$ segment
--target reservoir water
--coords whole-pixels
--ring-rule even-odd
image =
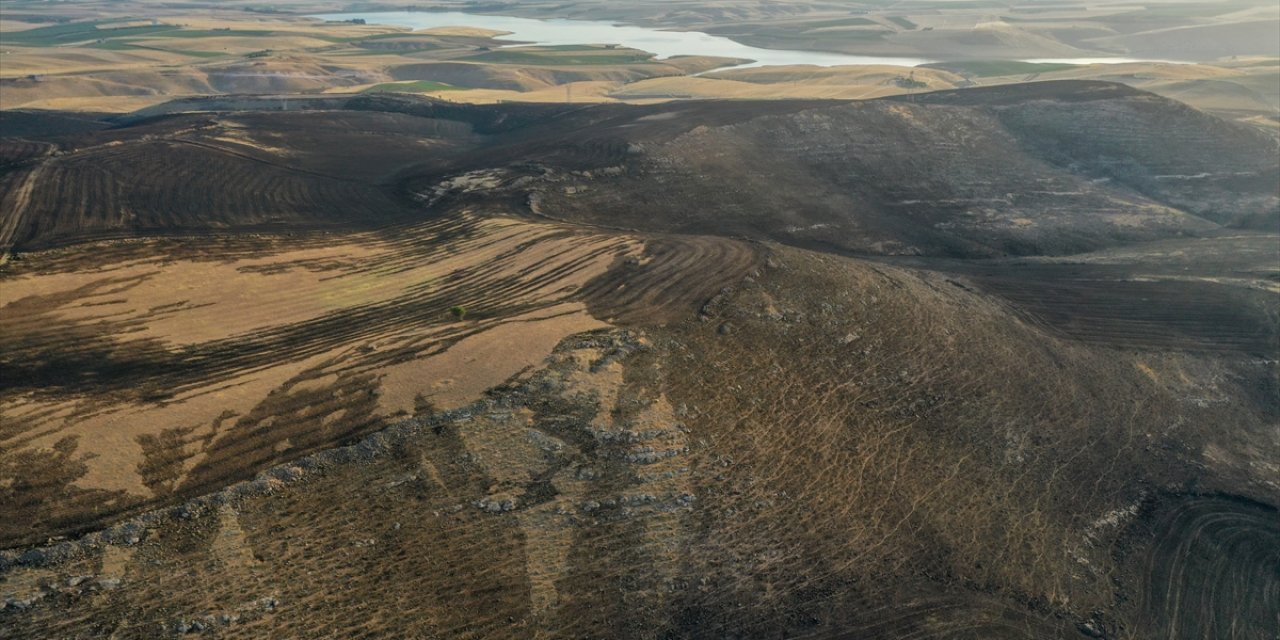
[[[767,49],[745,45],[724,37],[693,31],[669,31],[597,21],[560,19],[536,19],[451,12],[401,12],[338,13],[314,15],[310,17],[335,21],[363,19],[369,23],[408,27],[419,29],[452,26],[464,26],[511,32],[498,40],[546,45],[615,44],[657,54],[659,58],[683,55],[701,55],[753,60],[741,67],[804,64],[822,66],[855,65],[879,65],[918,66],[932,61],[918,58],[862,56],[825,52]]]

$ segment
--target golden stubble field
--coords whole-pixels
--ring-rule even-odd
[[[297,1],[269,14],[220,5],[198,10],[155,9],[142,3],[86,4],[81,11],[32,6],[1,23],[0,107],[128,112],[176,97],[210,94],[396,91],[426,94],[457,102],[647,102],[677,99],[862,99],[966,86],[1068,79],[1112,80],[1164,95],[1233,119],[1273,130],[1280,108],[1274,53],[1257,49],[1253,31],[1279,19],[1265,8],[1249,5],[1197,13],[1179,5],[1157,6],[1146,30],[1126,6],[1099,6],[1080,16],[1065,8],[1022,12],[1022,8],[925,6],[910,10],[873,10],[852,16],[818,7],[796,15],[767,15],[770,9],[725,2],[717,23],[705,7],[676,11],[582,2],[575,17],[625,19],[672,28],[696,28],[764,47],[832,50],[874,55],[914,55],[943,61],[940,68],[864,66],[751,69],[699,75],[737,61],[694,56],[667,60],[647,59],[644,52],[595,46],[561,50],[534,47],[495,51],[507,43],[491,39],[502,33],[465,25],[413,32],[399,27],[320,22],[301,16],[338,7]],[[1181,37],[1194,64],[1139,62],[1124,64],[1027,65],[1002,71],[992,60],[1124,57],[1181,60],[1168,46]],[[1239,29],[1240,56],[1198,49],[1196,42],[1220,40]],[[529,16],[539,8],[525,7],[511,10]],[[965,70],[963,61],[978,61],[974,71]],[[947,67],[949,59],[961,61],[959,68]]]
[[[475,399],[480,393],[540,361],[563,336],[609,325],[590,315],[575,293],[616,261],[644,250],[639,239],[605,237],[549,225],[467,218],[453,224],[402,228],[405,239],[393,240],[367,235],[223,258],[179,257],[185,241],[172,248],[139,241],[109,261],[44,270],[38,256],[5,277],[0,292],[0,320],[12,355],[8,366],[63,368],[44,384],[21,385],[0,401],[6,435],[5,457],[10,462],[43,451],[70,449],[68,462],[82,469],[72,486],[123,502],[154,499],[180,489],[192,471],[212,462],[224,446],[242,447],[247,432],[271,432],[258,455],[287,455],[374,428],[387,418],[411,414],[422,407],[451,408]],[[85,351],[105,347],[118,357],[156,365],[150,372],[100,372],[75,370],[76,342]],[[432,235],[466,234],[448,245],[434,245]],[[179,362],[195,358],[212,366],[189,371]],[[6,520],[35,525],[29,512]],[[147,387],[154,387],[164,397],[146,397]]]
[[[243,236],[109,242],[31,254],[6,266],[0,297],[8,388],[0,403],[5,435],[3,467],[10,483],[22,488],[4,535],[20,541],[45,528],[78,528],[96,517],[213,488],[269,465],[382,428],[398,418],[461,406],[539,363],[567,335],[645,318],[658,319],[686,310],[751,264],[752,252],[732,241],[687,239],[670,241],[586,231],[563,225],[465,214],[371,232],[298,239]]]

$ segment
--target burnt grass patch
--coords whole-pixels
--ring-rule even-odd
[[[163,407],[183,393],[220,388],[279,364],[332,354],[276,384],[246,408],[217,415],[211,432],[179,422],[137,437],[136,472],[152,497],[78,486],[96,454],[77,436],[28,450],[50,408],[0,420],[0,580],[7,589],[0,624],[17,637],[207,633],[225,636],[377,637],[413,628],[430,637],[720,637],[1049,638],[1241,635],[1262,638],[1276,614],[1277,564],[1273,478],[1278,299],[1263,270],[1203,260],[997,259],[1010,254],[1055,255],[1197,236],[1221,239],[1274,213],[1274,143],[1171,102],[1112,84],[1041,83],[862,103],[719,101],[638,106],[458,105],[401,96],[299,99],[299,112],[269,113],[271,100],[189,100],[114,121],[27,113],[7,122],[0,145],[0,240],[19,257],[0,266],[0,284],[30,275],[104,271],[93,283],[59,294],[15,299],[0,314],[0,402],[76,400],[72,423],[119,403]],[[376,259],[305,258],[244,268],[253,276],[384,277],[469,245],[487,250],[485,215],[555,221],[555,230],[381,299],[204,342],[174,344],[140,334],[151,322],[189,310],[181,304],[70,319],[59,311],[90,296],[104,309],[152,276],[109,273],[135,263],[231,261],[358,240],[387,249]],[[487,326],[556,303],[575,302],[619,328],[566,338],[550,357],[462,408],[443,412],[419,394],[412,413],[379,413],[380,372],[479,335]],[[568,241],[553,268],[502,269],[542,242]],[[596,261],[610,266],[577,289],[556,284]]]

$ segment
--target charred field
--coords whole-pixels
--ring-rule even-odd
[[[0,635],[18,638],[290,637],[949,638],[1268,638],[1280,616],[1280,377],[1280,156],[1274,136],[1120,84],[1061,80],[874,100],[694,101],[650,105],[458,104],[406,95],[213,97],[176,100],[126,115],[6,110],[0,123],[0,598]]]

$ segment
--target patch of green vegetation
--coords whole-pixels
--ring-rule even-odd
[[[515,64],[549,66],[572,65],[606,65],[647,63],[652,61],[652,55],[645,52],[626,50],[619,50],[615,52],[577,55],[566,55],[560,51],[550,51],[542,49],[532,51],[508,50],[503,49],[485,52],[464,58],[471,61],[499,64]],[[602,51],[594,47],[586,47],[582,49],[569,49],[564,51]]]
[[[367,41],[371,41],[395,38],[402,38],[406,39],[413,38],[432,38],[429,36],[415,35],[411,33],[396,31],[398,32],[383,33],[357,36],[342,38],[343,42],[356,43]]]
[[[450,308],[450,312],[453,316],[459,320],[465,319],[466,311],[465,307],[458,305]]]
[[[105,50],[133,50],[137,49],[148,50],[200,58],[214,58],[229,55],[224,52],[175,49],[153,46],[144,43],[159,42],[163,40],[108,39],[88,45],[89,48]]]
[[[257,37],[273,35],[285,35],[281,32],[266,30],[234,30],[228,29],[224,30],[220,29],[205,30],[189,29],[177,29],[164,35],[169,38],[198,38],[221,37]]]
[[[813,49],[814,39],[836,40],[877,41],[894,32],[877,23],[861,18],[845,19],[807,23],[803,25],[804,31],[798,31],[794,24],[771,24],[759,23],[750,25],[736,25],[732,27],[708,27],[707,32],[712,34],[732,36],[742,34],[744,26],[749,27],[749,33],[744,38],[743,42],[777,48]],[[824,27],[836,27],[838,26],[867,26],[876,28],[854,29],[824,32],[816,31]]]
[[[1138,17],[1212,17],[1239,10],[1242,6],[1248,6],[1243,3],[1221,2],[1206,3],[1202,2],[1180,4],[1157,4],[1147,5],[1141,10],[1117,15],[1127,15],[1134,14]]]
[[[1050,16],[1028,15],[1021,16],[1015,15],[1000,15],[999,20],[1010,23],[1035,24],[1044,24],[1072,28],[1079,22],[1079,18],[1075,16]]]
[[[539,51],[601,51],[600,47],[592,45],[578,44],[568,44],[564,45],[541,45],[536,49]],[[609,50],[607,47],[605,50]]]
[[[61,16],[49,16],[38,14],[17,14],[10,12],[4,13],[4,19],[7,21],[19,22],[31,24],[52,23],[69,23],[72,19]]]
[[[913,70],[909,76],[899,76],[894,79],[894,84],[900,87],[910,89],[927,88],[927,83],[914,79],[914,72]]]
[[[1081,12],[1089,10],[1085,4],[1038,4],[1036,5],[1021,5],[1009,7],[1009,11],[1017,13],[1025,13],[1030,14],[1054,12]]]
[[[411,38],[388,39],[384,38],[356,40],[347,44],[365,51],[371,51],[384,54],[407,53],[412,53],[428,51],[435,51],[452,47],[431,39],[423,38]]]
[[[351,39],[324,35],[310,32],[293,31],[260,30],[242,29],[178,29],[160,34],[167,38],[183,38],[192,39],[226,37],[302,37],[315,39],[338,44],[345,43]]]
[[[198,58],[216,58],[230,55],[226,52],[195,50],[173,49],[163,49],[152,47],[141,47],[183,55]]]
[[[884,29],[862,29],[858,30],[841,31],[830,35],[833,38],[838,38],[842,40],[873,41],[880,40],[894,32]],[[796,39],[797,48],[802,48],[801,39]],[[819,38],[826,34],[814,34]]]
[[[896,10],[961,10],[984,9],[1004,9],[1008,5],[1001,3],[993,2],[986,0],[922,0],[918,1],[909,0],[905,2],[891,3]]]
[[[891,16],[886,19],[907,30],[913,30],[919,27],[917,24],[905,17],[901,16]]]
[[[418,34],[400,31],[383,33],[344,37],[315,35],[315,37],[340,43],[358,45],[364,42],[371,42],[390,39],[399,39],[408,41],[419,40],[426,42],[433,42],[441,38],[458,36],[438,36],[423,34]]]
[[[117,27],[103,26],[128,21],[128,18],[109,21],[93,21],[59,24],[22,31],[0,34],[0,42],[7,45],[42,47],[61,46],[90,41],[89,47],[111,50],[122,50],[132,48],[150,48],[139,44],[135,39],[141,37],[182,38],[186,39],[228,37],[304,36],[337,43],[345,39],[301,32],[285,32],[266,30],[202,29],[184,29],[179,26],[168,24],[159,24]],[[172,50],[176,52],[201,57],[214,57],[222,54],[214,52]]]
[[[814,29],[830,27],[851,26],[866,26],[878,24],[869,19],[858,17],[853,18],[837,19],[807,23],[803,24],[806,29]]]
[[[87,45],[90,48],[106,50],[126,50],[140,48],[138,45],[134,44],[135,41],[130,39],[107,39]]]
[[[353,57],[376,56],[400,56],[409,53],[416,53],[413,51],[402,51],[391,49],[370,49],[355,48],[347,50],[328,51],[326,55],[333,57]]]
[[[940,69],[974,77],[991,77],[1053,72],[1078,68],[1083,65],[1060,63],[1034,63],[1018,61],[962,61],[927,64],[922,66],[930,68]]]
[[[99,28],[103,21],[59,24],[22,31],[1,34],[0,40],[3,44],[24,46],[43,47],[66,45],[80,42],[166,33],[177,29],[171,25],[144,25],[127,27]],[[111,22],[122,22],[115,20]]]
[[[419,80],[417,81],[384,83],[372,86],[364,90],[365,93],[388,92],[399,92],[412,93],[461,90],[467,90],[467,87],[461,87],[428,80]]]
[[[1171,26],[1185,24],[1185,21],[1190,20],[1216,17],[1248,7],[1249,5],[1228,0],[1218,2],[1174,4],[1164,4],[1148,5],[1143,8],[1109,15],[1099,16],[1095,19],[1101,22],[1118,25],[1134,25],[1152,28],[1152,21],[1160,21]]]

